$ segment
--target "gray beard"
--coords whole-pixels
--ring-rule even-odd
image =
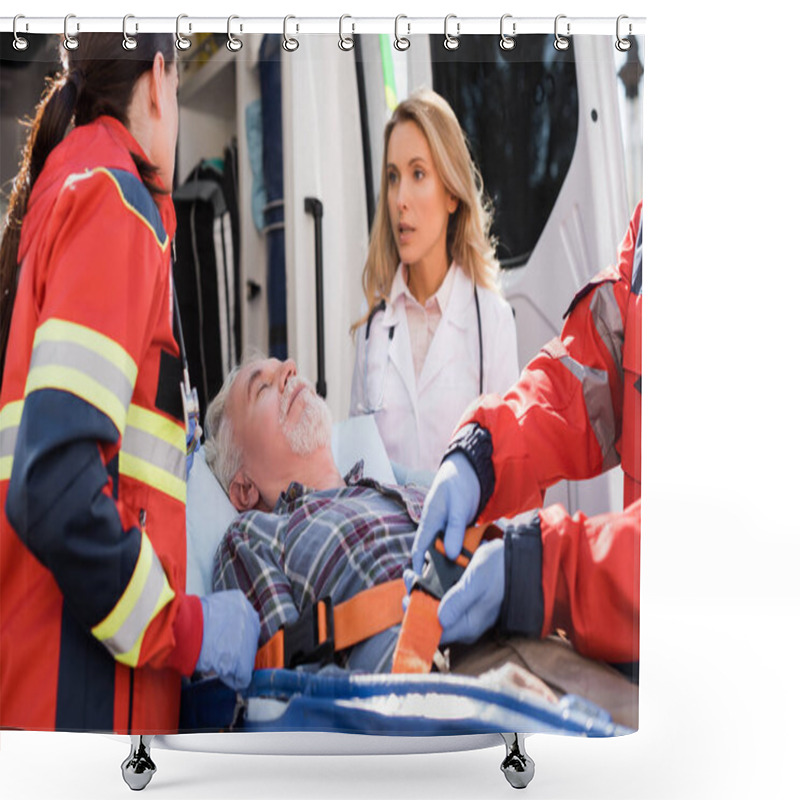
[[[290,448],[293,453],[300,456],[307,456],[319,449],[329,445],[331,440],[332,420],[329,408],[323,399],[318,396],[309,381],[294,375],[289,380],[282,396],[279,417],[279,421],[285,433]],[[290,400],[298,383],[306,386],[303,411],[300,417],[292,427],[288,428],[286,421]]]

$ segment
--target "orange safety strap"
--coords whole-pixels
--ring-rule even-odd
[[[402,578],[374,586],[335,606],[333,610],[334,629],[333,634],[335,651],[346,649],[403,621],[402,600],[406,591]],[[257,651],[255,669],[283,668],[285,664],[284,629],[282,628]],[[320,641],[325,641],[329,635],[324,601],[317,604],[317,621]]]
[[[392,673],[429,673],[441,638],[442,630],[438,617],[440,598],[436,598],[422,589],[412,590],[393,658]],[[466,529],[462,552],[454,562],[465,569],[469,560],[483,538],[489,525],[485,525]],[[439,553],[444,554],[444,547],[441,537],[436,538],[434,545]]]

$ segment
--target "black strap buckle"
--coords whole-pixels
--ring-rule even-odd
[[[330,596],[306,607],[294,623],[284,628],[284,667],[291,669],[301,664],[315,663],[326,664],[333,660],[335,650],[333,605]],[[321,604],[324,608],[327,632],[326,638],[320,642],[319,617],[319,608]]]
[[[416,577],[411,590],[420,589],[440,601],[448,590],[457,583],[465,571],[465,567],[450,559],[436,548],[436,541],[443,541],[443,532],[440,531],[426,553],[422,574]],[[463,548],[461,554],[468,560],[472,557],[472,553]]]

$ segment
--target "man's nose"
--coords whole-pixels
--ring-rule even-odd
[[[286,385],[290,378],[296,375],[297,373],[296,363],[291,359],[287,359],[283,364],[281,368],[280,379],[280,388],[281,394],[285,389]]]

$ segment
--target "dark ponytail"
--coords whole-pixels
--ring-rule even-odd
[[[19,271],[18,254],[22,224],[31,191],[51,151],[63,140],[71,123],[77,126],[88,124],[102,115],[108,115],[128,126],[128,109],[137,79],[151,69],[156,53],[161,52],[167,65],[175,61],[173,38],[168,34],[141,34],[137,36],[137,46],[133,51],[122,48],[119,34],[103,33],[85,33],[80,35],[77,50],[67,51],[61,74],[48,80],[32,120],[25,123],[30,129],[22,154],[20,168],[13,184],[0,247],[0,382],[2,378]],[[155,182],[157,167],[136,154],[131,153],[142,180],[152,193],[164,192]]]

